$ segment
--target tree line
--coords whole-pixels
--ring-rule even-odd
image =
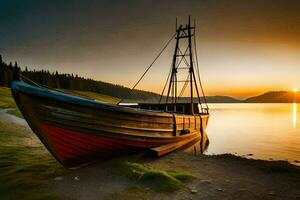
[[[127,97],[127,100],[152,101],[156,101],[159,99],[159,95],[154,93],[140,90],[135,90],[130,93],[131,89],[120,85],[108,83],[106,82],[93,80],[93,79],[81,77],[77,75],[65,73],[58,73],[58,71],[52,72],[48,70],[30,70],[26,67],[22,70],[16,61],[13,65],[12,62],[6,63],[2,60],[2,56],[0,54],[0,86],[5,87],[10,87],[15,75],[20,72],[23,76],[29,79],[34,82],[52,88],[64,89],[85,91],[89,91],[116,97],[120,99]]]

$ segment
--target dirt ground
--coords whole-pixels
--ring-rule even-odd
[[[173,192],[155,192],[151,188],[142,186],[130,179],[117,173],[113,165],[114,161],[101,162],[76,170],[72,171],[64,177],[58,177],[52,180],[48,189],[55,193],[62,199],[134,199],[237,199],[300,199],[300,168],[283,161],[264,161],[254,160],[238,157],[232,155],[198,156],[182,152],[176,152],[158,159],[146,158],[142,155],[134,156],[130,156],[125,159],[131,162],[139,163],[156,169],[173,170],[184,170],[196,177],[190,181],[186,182],[182,188]]]

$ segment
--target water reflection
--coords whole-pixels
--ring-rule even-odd
[[[262,159],[287,160],[294,164],[300,161],[300,123],[297,117],[299,115],[300,109],[297,108],[298,104],[263,104],[257,103],[259,104],[210,104],[210,111],[211,117],[206,131],[210,141],[210,144],[206,154],[216,154],[229,153],[241,155],[254,154],[253,158]]]
[[[195,155],[200,155],[206,152],[208,148],[209,144],[209,140],[205,131],[202,138],[201,136],[201,139],[195,141],[190,143],[182,148],[183,151],[184,149],[184,152],[193,153]]]
[[[297,103],[293,103],[293,127],[296,128],[297,128]]]

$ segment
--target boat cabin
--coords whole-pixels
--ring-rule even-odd
[[[191,115],[192,114],[191,109],[191,104],[189,103],[178,103],[158,104],[144,103],[140,103],[136,106],[141,109],[152,110],[164,111],[172,113],[183,114]],[[199,114],[199,112],[198,103],[194,103],[194,107],[193,105],[194,110],[193,114]]]

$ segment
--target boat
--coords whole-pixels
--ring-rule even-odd
[[[194,67],[195,63],[193,55],[196,52],[192,40],[195,35],[195,27],[191,26],[190,17],[187,25],[176,26],[176,31],[172,39],[176,39],[176,45],[169,76],[159,102],[141,103],[130,105],[122,104],[121,100],[118,104],[107,103],[72,95],[36,84],[24,79],[21,75],[12,82],[11,90],[14,99],[22,114],[32,130],[38,137],[51,154],[66,168],[72,168],[103,159],[126,154],[129,152],[137,152],[144,151],[156,156],[162,156],[175,150],[193,141],[202,141],[206,136],[205,130],[209,119],[209,111],[206,102],[204,104],[205,97],[200,80],[200,75],[198,73],[199,80],[196,79]],[[177,88],[180,80],[177,80],[177,75],[181,61],[187,63],[187,71],[188,77],[184,83],[183,88],[190,84],[190,94],[188,98],[188,102],[180,102],[180,96],[177,92]],[[187,44],[185,52],[180,51],[180,44],[182,40],[186,40]],[[201,85],[203,96],[201,99],[199,93],[198,85]],[[168,91],[165,96],[164,91]]]

